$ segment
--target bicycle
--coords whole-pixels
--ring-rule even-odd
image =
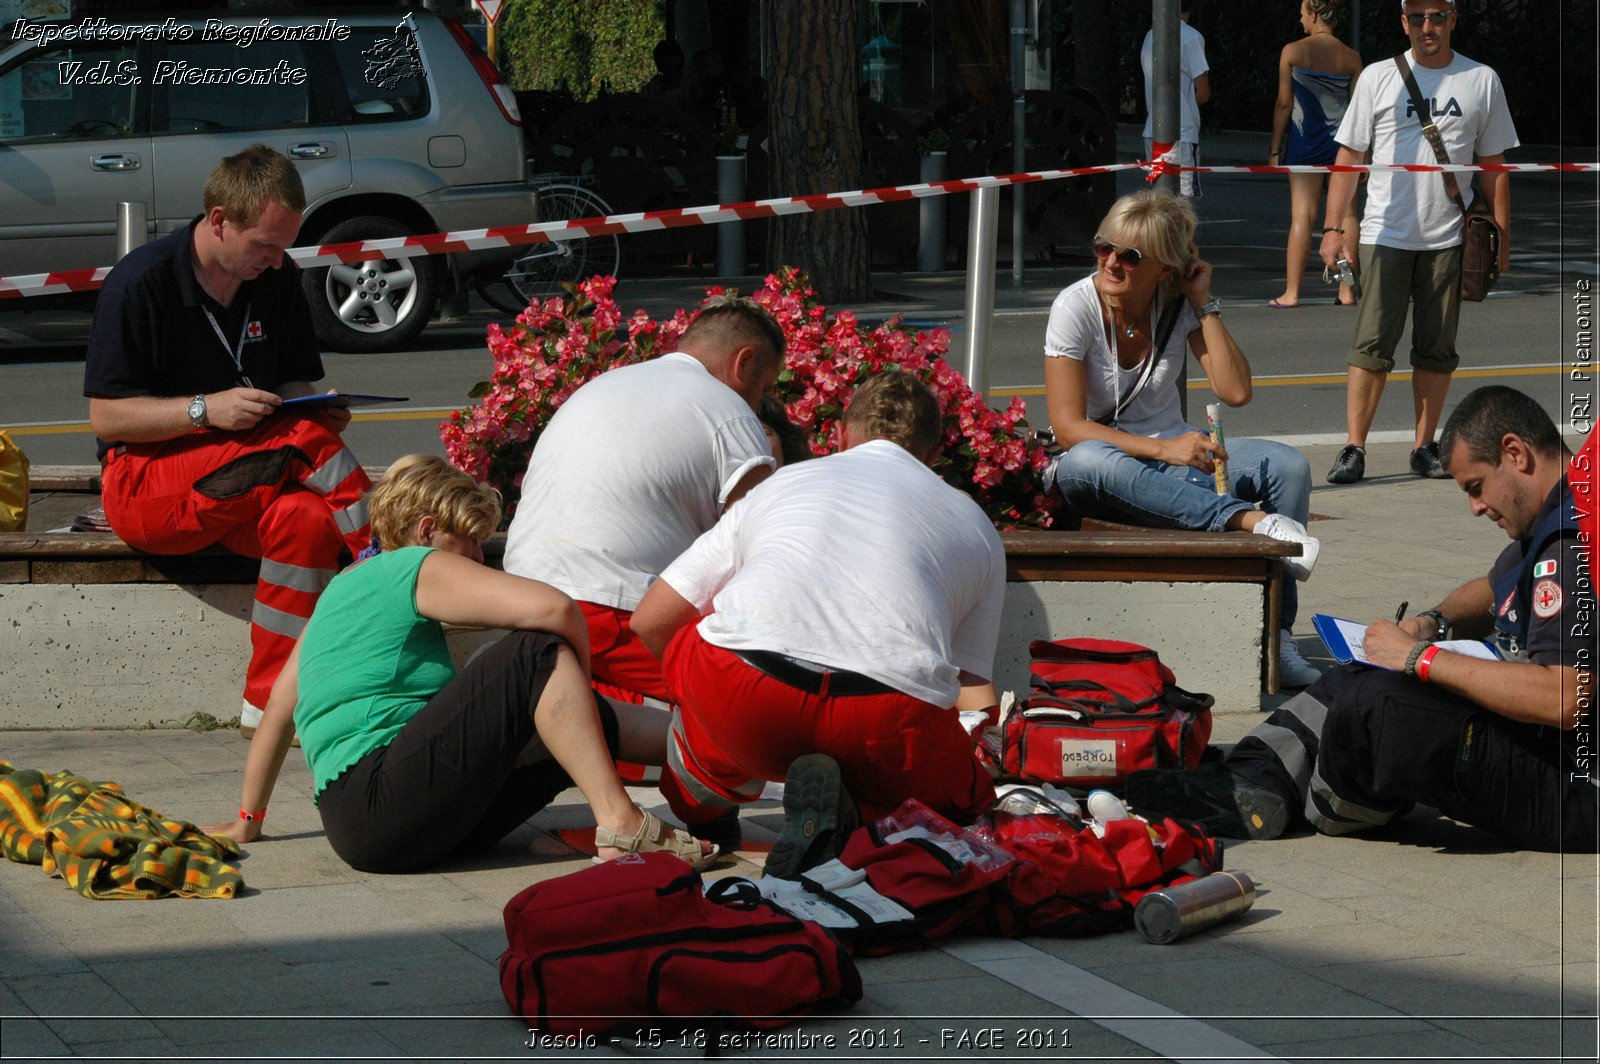
[[[620,243],[615,233],[527,245],[503,275],[487,277],[474,286],[487,303],[504,313],[520,314],[534,298],[542,301],[563,294],[563,285],[577,283],[594,275],[616,275],[620,261]],[[550,173],[531,176],[530,181],[536,187],[538,223],[606,216],[614,213],[610,204],[589,187],[589,176]]]

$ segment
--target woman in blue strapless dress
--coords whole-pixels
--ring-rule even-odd
[[[1301,0],[1299,20],[1307,36],[1284,47],[1280,55],[1278,95],[1273,118],[1271,165],[1325,165],[1333,163],[1339,146],[1334,138],[1362,64],[1359,54],[1335,37],[1335,30],[1345,14],[1345,0]],[[1286,287],[1268,306],[1285,310],[1300,304],[1300,287],[1313,241],[1326,174],[1290,174],[1291,224],[1288,241]],[[1338,303],[1353,304],[1353,292],[1341,285]],[[1353,213],[1341,222],[1346,231],[1354,232],[1357,221]]]

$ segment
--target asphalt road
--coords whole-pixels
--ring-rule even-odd
[[[1337,442],[1344,425],[1344,363],[1356,312],[1331,305],[1333,289],[1308,275],[1300,310],[1269,310],[1265,301],[1282,289],[1287,190],[1252,176],[1215,175],[1205,180],[1200,250],[1216,267],[1214,290],[1228,302],[1226,321],[1252,363],[1258,389],[1251,405],[1228,414],[1228,434],[1275,436],[1301,443]],[[1543,399],[1553,414],[1561,413],[1576,385],[1564,371],[1574,359],[1576,320],[1573,297],[1580,281],[1596,282],[1596,206],[1593,180],[1540,176],[1514,184],[1513,269],[1488,302],[1464,306],[1458,344],[1464,363],[1453,397],[1488,379],[1513,384]],[[409,404],[359,413],[348,437],[362,460],[380,464],[409,451],[438,451],[438,423],[491,368],[483,336],[488,322],[504,319],[475,300],[465,318],[430,326],[415,350],[383,355],[326,354],[327,384],[352,390],[409,395]],[[80,309],[21,314],[0,315],[0,421],[37,464],[82,463],[94,460],[81,384],[88,314]],[[1022,291],[1012,291],[1008,271],[1000,277],[988,365],[992,394],[997,403],[1021,394],[1035,424],[1044,425],[1041,347],[1048,305],[1060,288],[1084,275],[1088,255],[1049,267],[1030,266]],[[947,325],[954,331],[953,363],[962,366],[961,274],[876,276],[877,299],[858,308],[864,320],[899,312],[918,325]],[[659,314],[693,301],[707,279],[624,279],[617,292],[624,311],[640,306]],[[1379,411],[1375,430],[1403,435],[1413,422],[1408,383],[1397,372]],[[1200,411],[1209,394],[1201,380],[1191,382],[1192,409]],[[1126,174],[1125,190],[1138,186],[1138,175]]]

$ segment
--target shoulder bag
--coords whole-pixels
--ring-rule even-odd
[[[1465,205],[1454,172],[1445,171],[1442,175],[1447,192],[1462,214],[1460,293],[1463,301],[1482,302],[1499,279],[1498,261],[1503,234],[1474,176],[1474,199],[1470,209]],[[1431,117],[1431,109],[1421,93],[1405,54],[1394,57],[1424,133],[1440,165],[1451,165],[1440,134]]]

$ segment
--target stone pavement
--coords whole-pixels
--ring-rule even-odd
[[[846,1016],[806,1019],[788,1034],[837,1039],[838,1048],[746,1048],[728,1055],[863,1059],[1477,1059],[1596,1058],[1596,857],[1509,852],[1486,835],[1421,810],[1369,838],[1296,837],[1230,845],[1226,864],[1255,878],[1260,898],[1244,919],[1166,947],[1149,945],[1132,932],[1069,940],[949,939],[928,950],[862,961],[867,997]],[[419,876],[375,877],[344,867],[322,839],[303,759],[290,756],[272,806],[272,838],[249,847],[243,897],[230,901],[89,903],[33,866],[0,865],[0,1058],[31,1059],[71,1055],[112,1059],[416,1058],[698,1056],[675,1047],[628,1043],[580,1049],[528,1048],[526,1026],[508,1014],[497,981],[502,905],[527,883],[577,870],[586,860],[551,833],[593,824],[575,794],[534,819],[488,858]],[[1400,598],[1421,609],[1488,565],[1505,540],[1495,526],[1471,519],[1453,482],[1422,482],[1405,473],[1405,445],[1374,446],[1367,483],[1342,489],[1319,483],[1335,448],[1308,451],[1319,481],[1311,503],[1324,554],[1305,594],[1306,608],[1362,619],[1391,614]],[[0,755],[16,764],[116,780],[135,798],[176,817],[207,823],[234,811],[245,744],[231,731],[0,732]],[[762,849],[781,825],[781,807],[768,803],[745,815],[747,857],[711,873],[758,875]],[[1256,718],[1236,713],[1219,718],[1219,741],[1234,741]],[[989,1028],[999,1028],[997,1049],[970,1044]],[[1298,626],[1304,650],[1318,650],[1307,617]]]

